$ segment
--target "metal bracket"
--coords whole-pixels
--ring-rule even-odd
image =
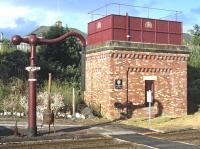
[[[31,72],[40,70],[40,67],[34,67],[36,66],[31,67],[33,66],[29,66],[25,68],[27,71]]]

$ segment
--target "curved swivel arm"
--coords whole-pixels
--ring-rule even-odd
[[[75,32],[70,32],[68,33],[67,33],[57,38],[51,39],[45,39],[39,38],[39,43],[42,44],[51,44],[56,43],[62,41],[71,36],[73,36],[79,39],[84,47],[85,45],[86,47],[86,42],[84,37],[80,34]]]
[[[68,37],[70,36],[74,36],[79,39],[84,47],[86,46],[86,42],[84,38],[81,34],[74,32],[68,32],[70,33],[65,33],[65,34],[57,38],[53,39],[44,39],[36,37],[35,33],[25,38],[20,37],[22,36],[17,35],[13,36],[12,39],[12,43],[15,45],[17,45],[21,43],[22,42],[30,44],[31,48],[30,53],[30,68],[32,69],[29,69],[29,80],[28,78],[29,85],[29,93],[28,97],[29,97],[28,118],[28,136],[36,136],[37,134],[36,115],[36,80],[37,82],[36,75],[36,69],[37,71],[35,64],[36,66],[36,46],[38,45],[47,44],[45,45],[51,44],[62,41]],[[34,68],[34,71],[30,71],[31,70],[33,70]]]
[[[75,32],[68,32],[61,36],[53,39],[45,39],[36,37],[36,36],[37,35],[33,34],[28,37],[24,38],[20,37],[22,36],[16,35],[12,37],[12,42],[14,45],[18,45],[22,42],[27,43],[31,45],[44,45],[53,44],[59,42],[60,42],[71,36],[73,36],[79,39],[84,47],[85,45],[86,47],[86,41],[84,37],[80,34]]]

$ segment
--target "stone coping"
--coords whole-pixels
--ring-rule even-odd
[[[107,41],[103,43],[100,44],[87,46],[86,51],[87,54],[91,53],[100,52],[98,51],[115,50],[132,51],[153,52],[168,53],[175,53],[186,54],[190,54],[191,52],[191,51],[187,46],[181,45],[175,45],[163,44],[145,43],[136,42],[120,41],[110,40],[112,41]]]

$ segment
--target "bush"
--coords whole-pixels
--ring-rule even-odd
[[[75,88],[75,103],[77,108],[77,105],[81,102],[82,98],[82,93],[80,87],[78,83],[70,83],[66,81],[62,82],[61,82],[57,80],[53,80],[52,82],[51,91],[52,95],[56,93],[61,95],[62,97],[63,95],[64,100],[64,104],[69,107],[70,107],[71,110],[72,104],[73,88]],[[48,89],[48,83],[47,80],[41,88],[40,91],[43,92],[47,91]]]
[[[5,111],[14,112],[24,112],[24,110],[20,103],[20,98],[26,94],[26,82],[18,78],[14,77],[11,77],[6,84],[4,82],[4,84],[0,86],[1,106],[1,110]]]
[[[188,105],[200,105],[200,74],[200,46],[192,46],[192,52],[189,59],[188,64]],[[191,109],[190,107],[187,108]]]

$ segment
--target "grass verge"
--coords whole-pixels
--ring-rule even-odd
[[[121,123],[123,124],[135,126],[146,128],[148,128],[156,130],[163,132],[174,131],[182,129],[200,129],[200,111],[192,115],[187,115],[180,117],[176,118],[170,117],[160,117],[154,118],[150,120],[150,124],[148,119],[136,119],[132,118],[127,120],[123,120]]]

